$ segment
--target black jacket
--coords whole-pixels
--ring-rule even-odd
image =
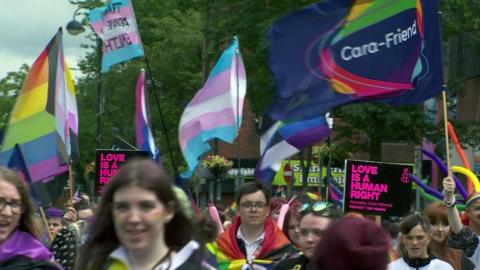
[[[16,256],[12,258],[5,261],[0,262],[0,270],[61,270],[61,267],[50,261],[36,261],[30,258],[23,256]]]
[[[286,259],[279,262],[278,263],[273,269],[276,270],[313,270],[316,268],[315,267],[311,261],[303,254],[302,254],[297,257]]]

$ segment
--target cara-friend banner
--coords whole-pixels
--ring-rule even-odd
[[[334,1],[324,1],[292,13],[274,23],[271,29],[272,54],[270,66],[277,84],[277,92],[270,113],[274,119],[304,119],[317,116],[338,106],[354,102],[377,100],[390,104],[414,104],[435,96],[443,89],[444,82],[442,62],[441,33],[440,29],[438,0],[404,0],[400,1],[382,0],[338,0]]]

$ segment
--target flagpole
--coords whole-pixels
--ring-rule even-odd
[[[236,184],[236,188],[237,188],[240,182],[240,133],[239,135],[240,129],[240,116],[239,118],[240,112],[240,108],[239,93],[240,95],[239,89],[240,85],[239,84],[239,69],[238,56],[240,52],[239,51],[239,44],[235,53],[236,73],[236,91],[237,95],[236,99],[237,113],[236,118],[237,138],[237,167]],[[234,39],[238,39],[235,35]]]
[[[53,237],[48,227],[48,223],[44,210],[42,206],[39,206],[39,210],[41,215],[42,221],[43,221],[45,226],[46,226],[46,230],[48,234],[48,236],[50,243],[51,244],[53,240]]]
[[[71,200],[74,196],[74,184],[75,184],[72,172],[72,160],[69,156],[68,166],[69,170],[69,176],[70,192],[70,198]]]
[[[145,52],[144,58],[149,76],[149,79],[152,85],[153,90],[155,97],[156,103],[159,111],[162,129],[165,135],[165,137],[167,141],[167,146],[172,165],[174,171],[174,175],[178,175],[178,172],[173,154],[171,145],[163,115],[158,95],[158,91],[157,91],[148,60],[146,53]],[[153,134],[153,128],[152,130],[152,136]]]
[[[444,127],[445,143],[446,153],[446,157],[448,172],[448,176],[452,176],[451,169],[450,150],[449,144],[448,125],[448,120],[446,94],[446,90],[443,90],[442,92],[443,108]]]

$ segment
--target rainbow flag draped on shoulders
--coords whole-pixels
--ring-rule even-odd
[[[293,12],[275,22],[270,30],[271,48],[270,67],[277,83],[277,89],[272,106],[269,110],[271,116],[277,120],[299,120],[311,118],[345,104],[375,100],[394,105],[402,105],[419,103],[437,95],[444,89],[441,28],[439,18],[439,0],[404,0],[400,1],[382,0],[335,0],[316,3],[302,10]]]
[[[241,270],[246,263],[247,265],[247,259],[238,244],[237,239],[237,232],[240,226],[241,221],[238,215],[227,229],[227,230],[219,236],[216,242],[207,244],[207,248],[216,258],[218,266],[220,270]],[[265,225],[265,237],[263,241],[262,246],[253,262],[253,264],[261,266],[266,269],[273,269],[273,264],[293,254],[294,248],[288,239],[276,225],[271,218],[267,218]]]
[[[74,85],[63,54],[62,35],[62,30],[61,28],[33,64],[22,86],[10,117],[8,126],[2,144],[0,152],[0,164],[7,166],[17,145],[23,156],[32,182],[46,181],[67,171],[69,158],[78,155],[78,116]]]
[[[208,142],[216,137],[231,144],[237,136],[242,120],[242,115],[244,100],[246,93],[246,75],[243,61],[240,54],[238,38],[236,36],[229,47],[225,50],[216,64],[202,89],[200,89],[187,106],[182,115],[179,126],[179,142],[184,157],[188,165],[188,171],[182,174],[182,178],[190,178],[199,163],[199,159],[204,153],[208,152],[211,148]]]

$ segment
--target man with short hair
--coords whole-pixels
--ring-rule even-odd
[[[208,248],[216,257],[218,265],[220,270],[233,269],[263,269],[270,268],[273,263],[281,259],[286,255],[293,251],[293,247],[288,239],[276,225],[269,215],[269,206],[270,194],[263,184],[255,182],[249,182],[241,186],[236,194],[235,201],[237,205],[237,215],[226,231],[219,236],[216,242],[208,245]]]
[[[312,260],[316,247],[320,241],[324,233],[332,221],[341,216],[341,212],[333,207],[331,204],[324,202],[319,202],[314,204],[303,204],[299,210],[301,216],[300,219],[300,231],[299,246],[303,253],[296,257],[283,260],[274,267],[275,270],[312,270],[316,268]]]

